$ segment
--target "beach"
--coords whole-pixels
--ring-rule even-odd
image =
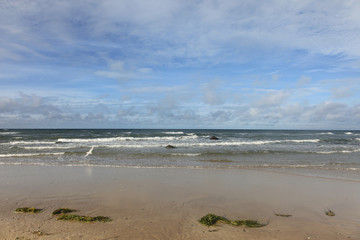
[[[360,1],[286,1],[272,0],[268,1],[204,0],[190,1],[152,0],[148,1],[86,0],[31,1],[2,0],[0,7],[0,240],[264,240],[360,240]]]
[[[0,165],[0,226],[0,239],[218,239],[360,239],[360,182],[356,180],[347,180],[305,176],[300,174],[272,172],[260,170],[232,169],[198,169],[176,168],[123,167],[25,166],[7,165]],[[197,221],[208,212],[231,219],[253,219],[267,225],[259,228],[249,228],[218,223],[214,226],[208,227],[201,224]],[[51,212],[58,208],[69,208],[76,209],[78,215],[101,216],[109,216],[113,221],[104,223],[100,222],[88,223],[56,220]],[[15,208],[32,207],[42,209],[41,213],[14,213]],[[324,212],[330,209],[336,214],[332,217],[328,216]],[[281,217],[274,214],[287,214],[291,217]]]

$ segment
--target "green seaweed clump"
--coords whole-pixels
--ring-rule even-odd
[[[332,216],[330,217],[335,216],[335,214],[332,210],[329,209],[324,213],[328,216]]]
[[[67,208],[58,208],[60,209],[56,209],[55,212],[54,210],[52,214],[54,215],[65,214],[73,212],[77,211],[76,210]]]
[[[204,216],[198,221],[202,224],[207,225],[205,226],[210,226],[214,225],[219,221],[228,222],[229,220],[224,217],[219,216],[212,214],[208,214]]]
[[[234,220],[236,221],[231,221],[230,224],[237,226],[242,226],[252,228],[256,228],[265,226],[267,224],[262,224],[255,220]]]
[[[59,220],[70,221],[87,222],[97,222],[95,221],[102,222],[110,222],[111,220],[111,218],[102,216],[93,217],[87,216],[83,216],[72,214],[63,214],[56,219]]]
[[[253,220],[238,220],[232,221],[224,217],[219,216],[212,214],[208,214],[204,216],[199,220],[200,223],[205,225],[208,226],[212,226],[216,224],[217,222],[221,222],[232,225],[237,226],[242,226],[252,228],[262,227],[266,225],[264,224],[262,224],[257,221]]]
[[[17,213],[38,213],[42,211],[42,209],[40,209],[29,207],[20,207],[22,208],[18,208],[14,211]]]

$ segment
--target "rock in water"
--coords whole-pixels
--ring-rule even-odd
[[[220,138],[218,138],[214,136],[213,136],[209,139],[212,140],[218,140]]]
[[[166,148],[168,149],[172,149],[177,147],[171,145],[167,145]]]

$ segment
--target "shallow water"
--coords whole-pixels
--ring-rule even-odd
[[[104,129],[100,130],[75,129],[69,130],[13,130],[0,130],[0,164],[22,165],[81,166],[134,167],[180,168],[258,168],[270,170],[294,172],[316,176],[327,176],[351,179],[360,179],[360,131],[309,131],[287,130],[157,130]],[[165,148],[168,144],[177,147],[172,149]],[[219,140],[211,140],[211,136],[216,136]]]

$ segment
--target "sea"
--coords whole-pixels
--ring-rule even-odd
[[[0,134],[0,165],[74,166],[83,167],[111,167],[152,168],[184,168],[207,169],[255,169],[319,177],[328,177],[360,181],[360,131],[320,130],[257,130],[171,129],[1,129]],[[173,148],[166,148],[169,144]]]

